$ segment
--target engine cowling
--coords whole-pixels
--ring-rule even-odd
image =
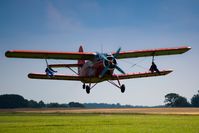
[[[112,70],[116,67],[117,63],[116,59],[111,55],[109,55],[105,58],[107,59],[103,59],[103,63],[104,67],[108,67],[108,70]]]

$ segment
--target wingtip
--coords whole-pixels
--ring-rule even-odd
[[[184,45],[186,46],[181,47],[188,50],[187,51],[193,48],[190,46],[188,46]]]
[[[171,73],[172,72],[174,71],[170,69],[168,70],[163,70],[159,72],[164,74],[162,75],[166,75]]]
[[[192,49],[192,47],[188,46],[187,48],[188,50]]]
[[[10,51],[6,51],[5,54],[6,57],[11,57],[9,56],[10,52]]]
[[[30,73],[26,76],[31,79],[32,77],[32,73]]]

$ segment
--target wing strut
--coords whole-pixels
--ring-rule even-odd
[[[77,72],[70,67],[68,67],[71,71],[78,75],[79,75]]]
[[[117,84],[111,80],[107,80],[108,82],[120,89],[123,94],[125,91],[125,85],[123,84],[121,85],[119,78],[119,76],[117,76],[117,78],[118,84]]]

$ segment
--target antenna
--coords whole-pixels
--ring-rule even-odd
[[[100,45],[101,49],[101,53],[103,53],[103,44]]]

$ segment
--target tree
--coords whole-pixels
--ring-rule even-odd
[[[80,103],[76,102],[71,102],[67,105],[69,105],[69,107],[75,107],[84,108],[84,105]]]
[[[35,108],[39,108],[39,104],[35,101],[34,100],[30,100],[28,103],[28,107]]]
[[[14,94],[6,94],[4,95],[0,95],[0,108],[23,108],[28,106],[28,100],[24,99],[22,96]]]
[[[194,95],[191,99],[191,103],[193,107],[199,107],[199,91],[198,89],[198,94]]]
[[[190,105],[186,98],[179,95],[179,94],[174,93],[170,93],[166,95],[165,96],[165,101],[164,101],[166,104],[166,106],[171,107],[186,107],[190,106]]]
[[[45,104],[42,100],[38,103],[40,108],[45,107]]]
[[[56,108],[60,107],[58,103],[50,103],[46,105],[48,106],[46,107],[52,108]]]
[[[190,105],[190,104],[185,97],[179,96],[176,100],[174,104],[176,108],[177,107],[189,107]]]
[[[176,99],[180,96],[178,94],[174,93],[170,93],[166,95],[165,96],[165,101],[164,101],[166,104],[166,106],[173,107],[175,107],[175,103]]]

